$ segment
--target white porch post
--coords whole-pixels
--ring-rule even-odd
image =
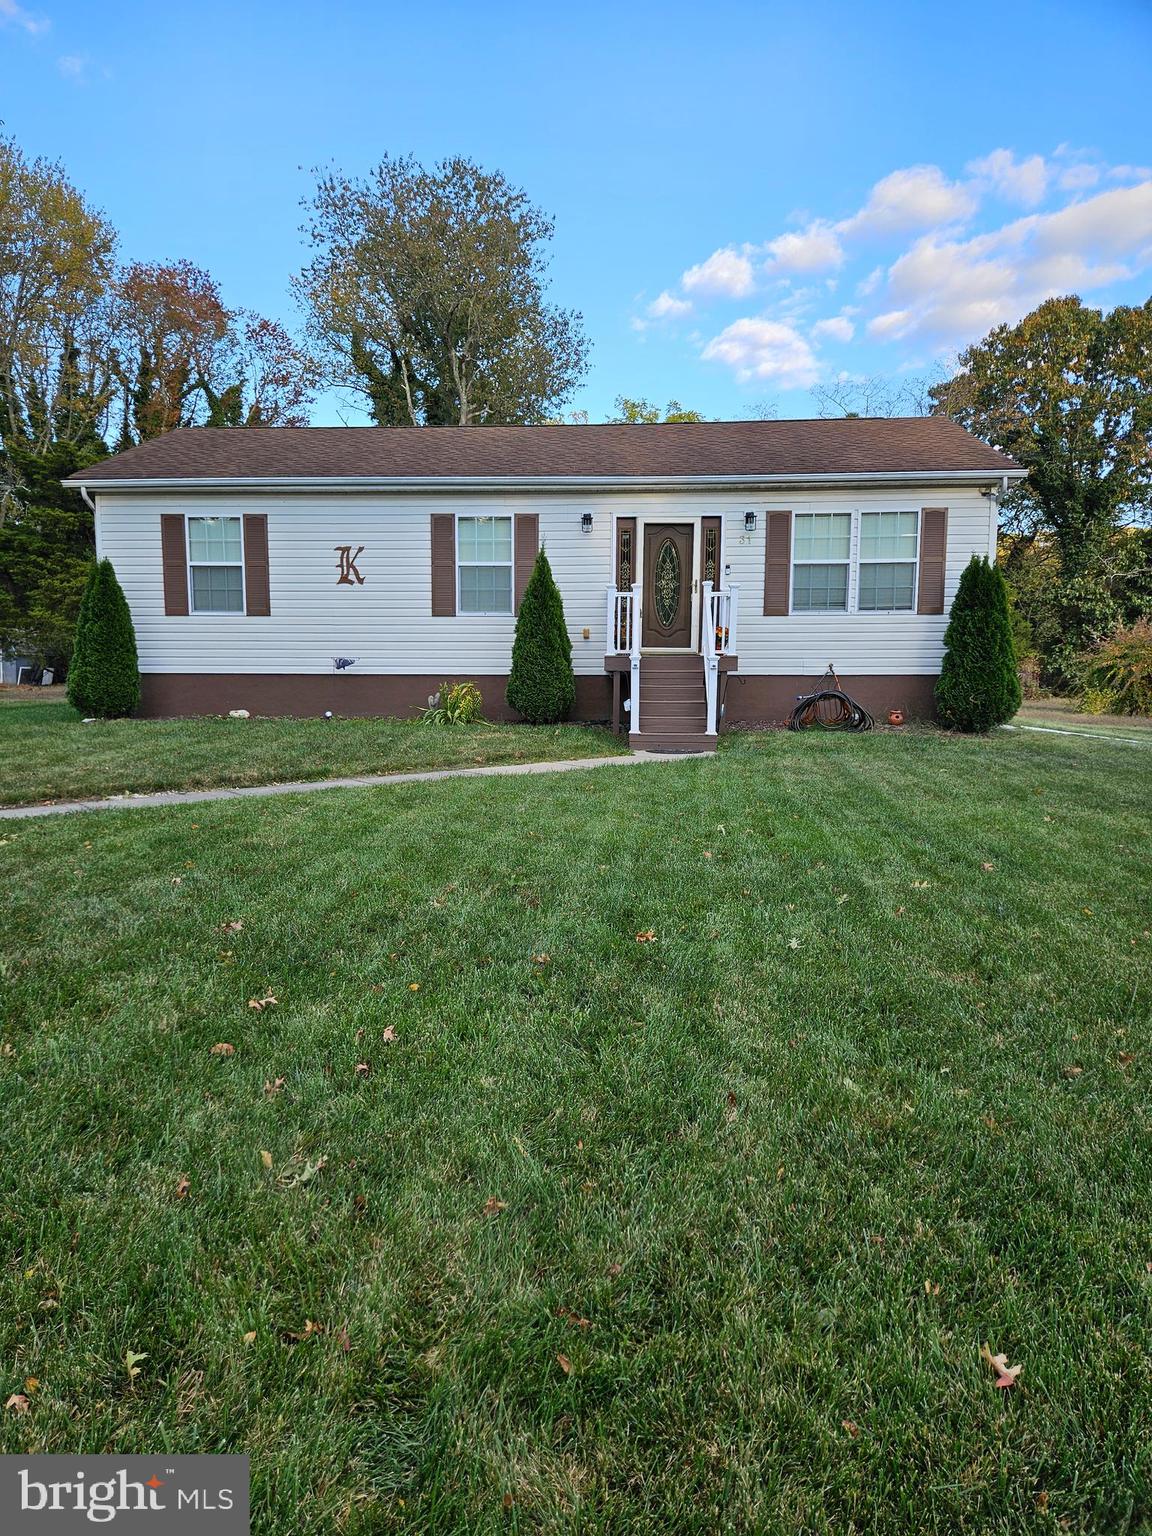
[[[633,583],[631,590],[630,617],[630,700],[629,729],[633,734],[640,730],[640,671],[641,649],[641,590],[640,583]]]
[[[720,605],[713,602],[713,584],[709,579],[703,582],[702,621],[703,626],[702,647],[706,696],[706,732],[711,735],[716,733],[717,700],[718,694],[717,616]]]
[[[728,589],[729,596],[728,639],[724,648],[727,653],[734,655],[738,653],[737,638],[738,607],[739,593],[740,589],[738,584],[731,584]]]

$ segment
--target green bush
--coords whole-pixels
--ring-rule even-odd
[[[441,725],[473,724],[483,721],[483,699],[477,684],[470,682],[461,682],[451,685],[445,682],[426,708],[420,712],[421,723]]]
[[[1020,707],[1021,694],[1007,593],[1001,572],[984,557],[973,557],[962,575],[945,634],[945,654],[935,693],[940,717],[945,724],[964,732],[983,732],[1010,719]]]
[[[1152,715],[1152,621],[1141,619],[1128,626],[1121,626],[1081,658],[1080,674],[1086,697],[1092,694],[1108,694],[1113,701],[1107,712],[1137,715]]]
[[[510,675],[506,693],[507,703],[530,723],[556,723],[568,718],[575,703],[575,681],[571,658],[571,642],[566,625],[561,595],[553,577],[545,552],[540,550],[523,597],[517,620]]]
[[[1078,699],[1080,710],[1085,713],[1100,715],[1118,713],[1118,697],[1111,690],[1092,687],[1088,687]]]
[[[76,627],[75,643],[67,681],[67,695],[70,703],[84,715],[109,718],[131,715],[138,706],[140,690],[136,641],[129,607],[109,559],[93,564],[82,599]]]

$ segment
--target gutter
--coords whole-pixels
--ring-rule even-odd
[[[998,481],[1006,487],[1009,481],[1026,478],[1026,470],[990,468],[981,470],[682,476],[539,476],[495,477],[477,476],[187,477],[67,479],[61,484],[79,489],[87,501],[87,491],[191,491],[195,490],[256,492],[329,490],[370,492],[517,491],[544,490],[604,491],[658,489],[749,489],[842,485],[981,484]]]

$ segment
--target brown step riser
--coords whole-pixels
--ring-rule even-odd
[[[703,662],[694,656],[684,658],[641,658],[641,673],[650,675],[660,672],[694,673],[699,676],[703,671]]]
[[[702,688],[685,685],[663,684],[651,684],[641,688],[641,704],[649,702],[681,702],[692,705],[706,703],[706,696]]]
[[[650,733],[643,731],[629,736],[629,745],[633,750],[699,753],[715,753],[718,737],[701,733]]]
[[[677,719],[694,720],[698,719],[703,723],[706,718],[706,709],[703,704],[697,705],[674,703],[654,704],[649,701],[642,701],[641,710],[641,718],[645,720],[650,719],[656,720]]]

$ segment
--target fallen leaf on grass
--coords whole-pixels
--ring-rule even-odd
[[[408,985],[408,990],[412,992],[418,992],[421,988],[421,984],[417,982],[413,982]]]
[[[282,1077],[278,1077],[274,1079],[265,1081],[263,1091],[266,1097],[272,1097],[279,1093],[285,1085],[286,1079]]]
[[[940,1284],[929,1279],[925,1279],[924,1284],[924,1291],[927,1296],[939,1296],[941,1292],[941,1288]]]
[[[354,1068],[354,1075],[361,1078],[367,1078],[371,1072],[371,1067],[369,1062],[358,1062]]]
[[[1070,1065],[1063,1068],[1063,1075],[1068,1078],[1072,1079],[1082,1075],[1083,1071],[1082,1067],[1078,1065]]]
[[[8,1410],[19,1415],[27,1414],[30,1410],[31,1405],[30,1400],[24,1393],[13,1393],[7,1399],[4,1406]]]
[[[290,1162],[281,1169],[277,1176],[277,1186],[282,1189],[301,1187],[310,1184],[326,1165],[327,1159],[323,1156],[314,1163],[295,1156]]]
[[[585,1330],[592,1326],[590,1319],[582,1316],[571,1309],[562,1305],[557,1310],[557,1316],[570,1322],[572,1326]]]
[[[609,1278],[617,1278],[622,1272],[622,1265],[618,1263],[613,1263],[608,1268],[606,1272]],[[1152,1263],[1148,1267],[1152,1272]]]
[[[269,990],[263,998],[252,998],[248,1000],[248,1008],[259,1011],[278,1005],[278,1000]]]
[[[533,954],[532,959],[534,964],[541,967],[551,963],[551,957],[546,953]]]
[[[513,1495],[509,1492],[504,1492],[502,1499],[502,1506],[506,1511],[514,1507],[514,1500]]]
[[[147,1353],[138,1353],[126,1348],[124,1359],[124,1363],[128,1378],[130,1382],[141,1374],[140,1363],[148,1358]]]
[[[381,1035],[381,1041],[387,1044],[394,1043],[397,1038],[396,1032],[394,1027],[390,1025],[385,1027]]]
[[[24,1385],[26,1393],[33,1394],[37,1390],[40,1384],[39,1378],[30,1375],[25,1381]]]
[[[178,1200],[185,1198],[189,1192],[191,1186],[189,1177],[185,1174],[182,1174],[179,1179],[175,1191],[175,1195]]]
[[[930,882],[925,880],[921,881],[913,881],[911,884],[911,888],[917,890],[922,890],[930,888]]]
[[[493,1196],[486,1201],[484,1208],[484,1214],[487,1216],[492,1216],[506,1209],[506,1203]]]
[[[366,1195],[362,1193],[356,1193],[353,1198],[353,1207],[355,1212],[358,1216],[366,1213],[368,1205],[368,1200]]]
[[[1135,1053],[1127,1052],[1120,1052],[1118,1055],[1118,1063],[1124,1071],[1133,1064],[1136,1058]]]
[[[263,1167],[267,1170],[271,1170],[273,1166],[273,1158],[271,1152],[267,1150],[261,1150],[260,1155]]]
[[[994,862],[988,861],[981,862],[981,871],[989,872],[994,870],[996,866],[995,866]]]
[[[226,1042],[219,1042],[210,1047],[210,1054],[221,1056],[231,1056],[235,1054],[235,1046]]]
[[[558,1353],[556,1357],[558,1363],[563,1373],[567,1376],[571,1371],[571,1363],[568,1357],[562,1353]]]
[[[325,1332],[324,1326],[306,1318],[303,1330],[299,1332],[284,1329],[279,1332],[283,1341],[287,1343],[296,1343],[301,1342],[311,1337]]]
[[[1017,1383],[1017,1378],[1024,1368],[1020,1364],[1009,1366],[1008,1357],[1004,1353],[993,1355],[986,1342],[980,1349],[980,1358],[993,1370],[997,1373],[996,1387],[1005,1390],[1013,1388]]]
[[[655,942],[657,936],[654,930],[649,929],[636,933],[636,942],[643,944]]]
[[[857,1424],[850,1420],[846,1419],[842,1421],[842,1427],[853,1439],[857,1438],[859,1432],[859,1428]]]
[[[232,920],[224,922],[220,926],[222,932],[238,932],[242,930],[244,926],[243,920]]]

